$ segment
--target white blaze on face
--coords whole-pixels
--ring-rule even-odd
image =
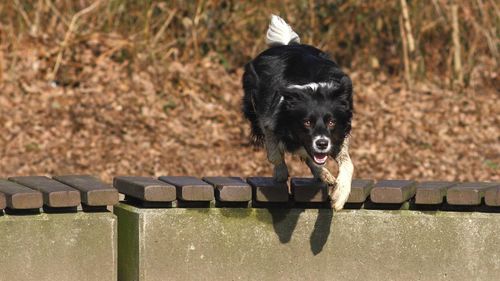
[[[328,156],[329,151],[330,153],[331,147],[331,142],[330,138],[324,135],[320,135],[315,137],[314,137],[312,141],[313,153],[313,159],[316,164],[322,165],[326,163]],[[325,141],[327,142],[327,146],[326,148],[322,148],[318,147],[317,142],[321,140]]]
[[[314,137],[312,141],[313,145],[314,152],[319,153],[326,153],[330,152],[331,146],[331,142],[330,138],[324,135],[321,135]],[[328,144],[326,148],[322,149],[317,146],[317,141],[318,141],[321,140],[327,141]]]

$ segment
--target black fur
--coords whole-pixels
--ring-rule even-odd
[[[311,145],[313,137],[317,135],[328,135],[332,141],[332,149],[330,155],[336,156],[344,139],[350,134],[353,110],[352,91],[352,83],[350,79],[327,54],[318,49],[308,45],[300,44],[291,44],[272,47],[263,52],[245,66],[245,71],[242,81],[244,90],[243,105],[244,116],[250,121],[251,125],[253,138],[257,144],[262,144],[265,132],[271,132],[285,147],[288,152],[295,152],[303,146],[311,156],[312,150]],[[301,85],[320,82],[325,84],[316,90],[309,88],[302,89],[290,88],[290,85]],[[327,123],[330,118],[336,122],[334,128],[328,128]],[[309,120],[312,126],[304,126],[304,120]],[[330,83],[330,88],[324,85]]]

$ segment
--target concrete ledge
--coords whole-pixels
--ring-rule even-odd
[[[0,215],[0,251],[2,255],[0,266],[0,280],[16,281],[43,280],[94,280],[98,281],[117,280],[117,250],[116,235],[117,221],[116,216],[109,212],[95,213],[72,213],[50,214],[45,213],[34,215]]]
[[[334,213],[329,209],[229,209],[221,208],[199,209],[143,209],[121,203],[113,209],[119,220],[119,280],[326,280],[497,280],[500,275],[500,214],[490,213],[350,210]]]

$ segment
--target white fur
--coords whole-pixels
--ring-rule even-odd
[[[339,166],[339,173],[337,178],[335,182],[335,187],[331,194],[331,198],[334,210],[341,210],[347,201],[351,190],[351,185],[354,168],[352,162],[348,153],[349,143],[349,136],[344,141],[341,150],[335,160],[336,160]]]
[[[330,138],[324,135],[320,135],[313,138],[312,143],[313,148],[315,152],[320,153],[327,153],[330,151],[331,147],[331,142]],[[319,149],[316,144],[316,141],[323,139],[321,140],[326,140],[328,141],[328,145],[326,149]]]
[[[298,85],[294,84],[289,85],[288,88],[300,89],[304,89],[309,88],[313,90],[314,91],[318,91],[316,90],[320,87],[325,87],[330,89],[335,87],[334,86],[333,82],[320,82],[318,83],[310,83],[302,85]]]
[[[287,45],[292,42],[295,43],[300,43],[300,39],[297,33],[295,33],[292,29],[281,17],[274,15],[271,16],[271,21],[268,28],[266,36],[266,44],[270,46],[281,45]]]
[[[278,103],[278,106],[282,104],[284,100],[284,98],[285,97],[281,96]]]

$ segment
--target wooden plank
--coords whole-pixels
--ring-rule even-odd
[[[120,193],[136,198],[143,201],[152,202],[171,202],[176,200],[176,188],[172,185],[154,178],[149,177],[129,176],[119,176],[114,178],[113,185],[118,189]]]
[[[225,202],[249,202],[252,198],[252,190],[250,185],[245,182],[242,178],[238,177],[204,177],[203,180],[214,186],[215,190],[215,197],[218,201]]]
[[[500,183],[496,183],[499,185],[492,187],[491,187],[486,191],[485,196],[485,201],[486,205],[491,206],[500,206]]]
[[[201,201],[205,202],[214,200],[214,187],[211,185],[195,177],[187,176],[160,176],[159,180],[166,182],[175,186],[176,187],[177,199],[185,201]]]
[[[247,182],[252,186],[253,196],[254,200],[258,202],[269,203],[281,203],[288,202],[289,200],[288,186],[286,182],[275,182],[272,177],[251,177],[247,178]]]
[[[486,190],[497,185],[496,183],[480,182],[467,182],[463,183],[460,183],[452,187],[447,190],[447,203],[451,205],[460,205],[477,206],[481,204],[485,194]]]
[[[376,183],[376,184],[372,189],[370,195],[371,201],[376,203],[399,204],[403,203],[411,198],[415,195],[415,188],[416,182],[411,180],[383,180]]]
[[[437,205],[443,203],[447,193],[447,189],[457,184],[456,182],[438,181],[424,181],[426,182],[421,182],[417,184],[416,188],[415,203],[418,204]]]
[[[31,188],[42,192],[44,205],[55,208],[70,207],[77,207],[80,203],[80,195],[79,191],[73,188],[61,183],[57,181],[44,176],[23,176],[19,177],[12,177],[8,179],[12,181]]]
[[[311,178],[291,178],[291,190],[295,202],[302,202],[306,203],[308,202],[313,203],[324,202],[328,201],[328,185],[321,181],[317,179]]]
[[[0,179],[0,192],[5,194],[6,203],[6,207],[13,209],[40,209],[43,205],[43,200],[42,193],[25,186],[16,183],[8,180]]]
[[[118,203],[119,199],[118,191],[110,185],[103,182],[97,178],[89,175],[65,175],[61,176],[55,176],[52,178],[76,189],[80,191],[81,197],[81,202],[86,205],[91,206],[103,206],[114,205]]]
[[[348,199],[347,203],[362,203],[366,201],[374,185],[374,181],[372,180],[359,179],[355,179],[352,181],[351,188],[351,192]]]

